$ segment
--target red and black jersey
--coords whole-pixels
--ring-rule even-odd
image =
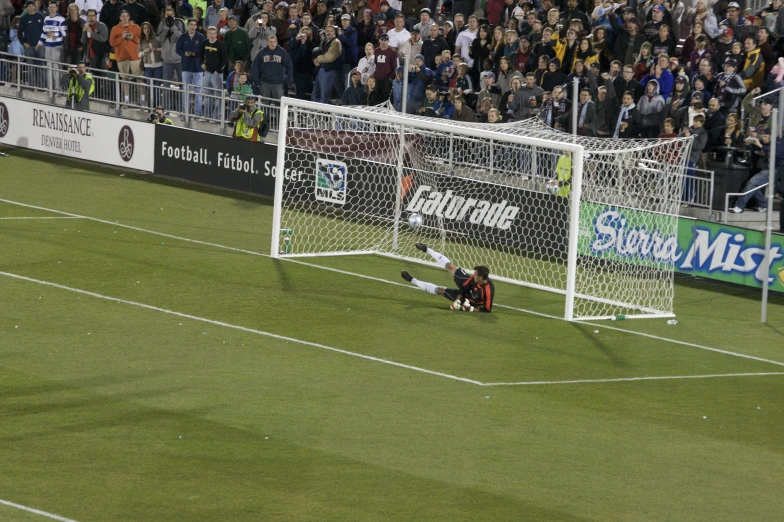
[[[494,296],[494,285],[489,279],[486,284],[481,285],[474,282],[473,278],[469,278],[462,283],[461,292],[478,311],[487,312],[491,312]]]

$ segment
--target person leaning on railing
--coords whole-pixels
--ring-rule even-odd
[[[245,103],[241,105],[230,115],[229,119],[235,123],[233,138],[249,141],[259,142],[267,135],[268,127],[264,112],[255,106],[256,101],[254,97],[250,96],[245,98]]]
[[[69,69],[69,78],[67,90],[67,107],[81,111],[89,111],[89,100],[95,89],[95,81],[92,75],[87,72],[87,67],[85,61],[80,61],[75,68]]]

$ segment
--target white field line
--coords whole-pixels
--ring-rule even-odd
[[[597,379],[570,380],[556,381],[534,381],[512,382],[483,383],[482,386],[516,386],[539,385],[572,384],[595,383],[621,382],[636,381],[669,380],[698,379],[733,377],[764,376],[775,376],[784,375],[784,372],[764,372],[760,373],[737,373],[719,374],[697,375],[673,376],[655,376],[639,377],[619,378]]]
[[[0,220],[43,220],[66,219],[85,219],[85,218],[73,216],[32,216],[28,217],[0,217]]]
[[[100,294],[51,282],[36,279],[16,274],[0,271],[0,275],[15,279],[52,287],[96,298],[125,304],[172,315],[183,318],[264,336],[343,354],[419,372],[482,386],[481,382],[448,374],[371,356],[345,350],[325,345],[232,324],[183,313],[155,306],[128,300],[121,299]]]
[[[36,514],[44,517],[62,522],[76,522],[75,520],[67,518],[51,513],[26,506],[12,502],[0,499],[0,504],[24,511]]]
[[[88,220],[177,240],[263,257],[270,258],[269,254],[213,243],[182,237],[123,224],[113,221],[61,211],[0,198],[0,202],[12,204],[28,208],[45,211]],[[586,322],[580,322],[584,324],[599,327],[690,347],[758,361],[784,367],[784,362],[772,360],[687,342],[610,326],[604,324],[598,325]],[[337,269],[287,258],[278,258],[283,261],[374,281],[415,289],[412,285]],[[495,306],[551,319],[564,320],[564,318],[520,308],[513,307],[496,303]]]

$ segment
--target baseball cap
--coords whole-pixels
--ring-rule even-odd
[[[663,13],[665,12],[665,8],[661,5],[657,5],[652,9],[657,10]]]
[[[686,83],[687,79],[683,76],[678,75],[680,76],[676,77],[675,82],[677,82]]]
[[[377,21],[386,21],[387,19],[386,15],[384,13],[380,13],[377,18]]]
[[[737,67],[738,63],[736,62],[738,61],[733,58],[727,58],[724,63],[724,65],[729,65],[733,67]]]
[[[346,13],[341,16],[341,20],[351,20],[351,15],[350,15]]]
[[[418,60],[418,59],[423,61],[424,63],[425,59],[424,56],[421,54],[417,54],[414,58],[415,61]]]
[[[496,78],[495,74],[492,72],[486,72],[484,75],[484,76],[493,78],[494,79]]]
[[[408,32],[411,34],[415,33],[417,34],[421,34],[419,28],[413,28]]]
[[[389,40],[389,36],[385,33],[384,33],[379,36],[379,40]]]
[[[760,100],[761,105],[762,104],[766,104],[771,105],[775,104],[772,97],[765,97]]]
[[[231,15],[229,18],[229,20],[232,20],[239,21],[239,17],[236,15]]]
[[[730,2],[727,7],[727,9],[731,9],[734,8],[740,10],[740,5],[736,2]]]
[[[255,97],[251,95],[245,97],[245,101],[254,100],[255,102]]]
[[[722,32],[723,35],[729,35],[730,37],[734,37],[734,31],[730,28],[725,26]]]

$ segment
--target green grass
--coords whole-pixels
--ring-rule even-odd
[[[782,436],[784,375],[574,384],[485,387],[301,344],[0,275],[0,456],[0,498],[77,520],[488,521],[552,520],[609,521],[778,520],[784,507],[784,440]],[[784,367],[667,341],[671,339],[783,362],[784,301],[774,295],[767,325],[760,325],[758,292],[688,280],[676,284],[676,327],[657,320],[573,324],[499,307],[491,316],[448,312],[448,301],[404,287],[91,221],[69,220],[0,220],[0,271],[487,383],[777,372]],[[89,216],[174,235],[265,253],[270,249],[270,202],[192,187],[14,150],[0,162],[0,198]],[[304,259],[309,263],[397,282],[404,267],[426,280],[448,284],[443,271],[373,256]],[[561,316],[563,297],[499,283],[498,304]],[[57,215],[0,202],[0,217]],[[45,520],[36,515],[0,505],[0,520]]]

